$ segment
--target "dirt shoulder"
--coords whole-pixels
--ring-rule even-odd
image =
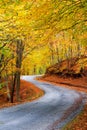
[[[62,87],[68,88],[74,90],[83,92],[87,93],[87,77],[79,78],[74,78],[76,79],[72,78],[67,78],[59,77],[56,75],[48,75],[44,76],[41,78],[37,80],[40,80],[53,83],[53,84],[58,85]],[[64,130],[87,130],[87,103],[86,103],[82,112],[72,121],[67,124],[63,129]]]
[[[44,76],[41,78],[37,80],[48,81],[57,85],[60,85],[62,87],[66,87],[70,89],[73,89],[78,91],[82,91],[87,93],[87,77],[79,78],[68,78],[60,77],[56,75],[48,75]]]
[[[31,83],[24,80],[21,80],[20,93],[20,95],[21,101],[19,102],[16,101],[16,93],[14,93],[14,103],[10,103],[7,99],[7,97],[6,92],[4,95],[4,92],[2,96],[0,96],[0,108],[8,107],[16,105],[23,103],[32,101],[42,96],[44,93],[42,90]]]
[[[70,122],[65,126],[64,127],[62,130],[87,130],[87,104],[86,104],[83,110],[74,120]]]

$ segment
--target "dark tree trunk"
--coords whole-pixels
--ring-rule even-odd
[[[34,72],[33,72],[35,76],[36,72],[36,65],[34,65]]]
[[[18,102],[20,99],[20,79],[21,69],[22,59],[24,47],[24,45],[22,41],[23,40],[17,40],[17,44],[16,55],[16,97]]]
[[[16,73],[12,79],[12,83],[11,94],[11,103],[13,103],[14,95],[15,86],[16,82]]]
[[[2,53],[0,56],[0,84],[2,81],[2,67],[4,59],[4,55]]]

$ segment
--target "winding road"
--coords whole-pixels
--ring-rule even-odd
[[[49,83],[41,82],[34,80],[35,76],[22,76],[22,79],[26,80],[33,83],[34,84],[45,91],[45,94],[41,97],[39,99],[35,100],[32,102],[27,103],[23,104],[8,108],[1,109],[0,112],[0,130],[60,130],[63,125],[75,115],[79,112],[82,107],[82,104],[80,104],[78,109],[73,111],[75,111],[76,112],[72,112],[70,115],[68,115],[67,119],[63,120],[64,121],[59,122],[62,118],[67,110],[72,107],[76,100],[79,100],[81,96],[78,92],[63,88],[62,87],[58,87]]]

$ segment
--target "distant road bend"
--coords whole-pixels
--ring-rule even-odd
[[[64,120],[60,122],[60,121],[63,117],[65,112],[71,108],[75,102],[75,101],[80,99],[81,95],[78,92],[64,88],[60,87],[56,87],[56,86],[49,83],[41,82],[34,80],[35,76],[22,76],[22,79],[26,80],[33,83],[34,84],[45,91],[45,95],[36,100],[35,101],[23,104],[8,108],[2,109],[0,111],[0,130],[60,130],[63,125],[75,115],[79,112],[82,107],[82,105],[80,102],[79,108],[77,108],[73,113],[72,111],[70,115],[68,115],[67,119]]]

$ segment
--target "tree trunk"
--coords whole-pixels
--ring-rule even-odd
[[[2,53],[0,56],[0,84],[2,81],[2,64],[3,66],[4,55]]]
[[[12,83],[11,94],[11,103],[13,103],[14,95],[15,86],[16,82],[16,72],[14,76],[12,79]]]
[[[6,75],[5,79],[6,83],[7,95],[7,100],[10,101],[11,101],[10,89],[8,84],[9,80],[8,77],[7,72],[6,70]]]
[[[23,40],[17,40],[17,44],[16,53],[16,95],[17,101],[20,101],[20,79],[21,69],[22,59],[24,47],[24,45],[22,41]]]

